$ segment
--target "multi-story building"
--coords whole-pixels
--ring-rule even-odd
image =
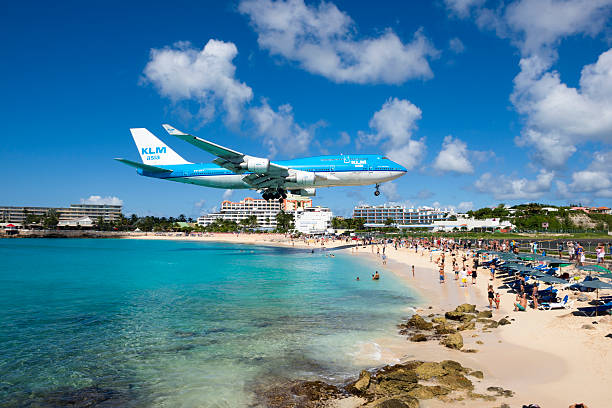
[[[354,207],[353,218],[361,218],[365,220],[366,226],[383,226],[388,219],[392,219],[394,224],[399,227],[410,227],[427,226],[432,224],[437,221],[445,220],[452,214],[451,210],[427,207],[417,208],[407,208],[403,206],[386,204],[377,206],[361,205]]]
[[[331,221],[333,217],[333,214],[329,208],[319,207],[308,207],[295,211],[294,218],[295,229],[300,232],[306,234],[324,234],[327,230],[331,228]]]
[[[0,222],[18,223],[22,224],[28,215],[33,215],[38,217],[47,215],[49,211],[54,210],[57,214],[60,221],[69,221],[86,217],[96,220],[100,217],[106,222],[116,221],[121,217],[122,205],[90,204],[71,204],[69,208],[55,207],[26,207],[8,206],[0,207]]]
[[[217,219],[221,219],[238,223],[243,220],[251,216],[256,216],[259,228],[266,229],[276,229],[276,215],[282,210],[286,212],[293,212],[297,210],[312,207],[312,200],[308,198],[290,195],[281,203],[275,200],[267,201],[263,199],[246,198],[239,202],[234,202],[226,200],[222,202],[220,211],[199,217],[197,221],[199,226],[206,226],[212,223]]]

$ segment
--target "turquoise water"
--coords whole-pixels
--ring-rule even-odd
[[[356,373],[355,353],[363,342],[394,333],[394,328],[407,306],[414,303],[413,292],[384,270],[378,283],[368,279],[374,266],[344,254],[329,257],[321,253],[277,248],[174,241],[61,239],[3,239],[0,245],[0,406],[45,405],[57,398],[94,386],[107,391],[109,405],[187,407],[246,407],[256,402],[254,390],[264,384],[282,379],[324,377],[336,382]]]

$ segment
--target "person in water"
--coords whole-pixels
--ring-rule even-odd
[[[375,274],[372,275],[372,279],[375,280],[379,280],[380,277],[378,271],[376,271]]]
[[[356,280],[359,281],[361,279],[358,277],[356,277]]]

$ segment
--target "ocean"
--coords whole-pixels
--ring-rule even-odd
[[[376,357],[356,359],[363,346],[377,338],[396,335],[395,326],[417,300],[414,292],[390,272],[353,256],[336,252],[334,258],[321,251],[216,243],[99,239],[2,239],[0,247],[0,406],[55,406],[82,398],[100,402],[101,406],[162,407],[257,407],[257,390],[286,379],[323,379],[340,383],[368,364],[375,365]],[[379,282],[369,279],[375,268],[382,271]]]

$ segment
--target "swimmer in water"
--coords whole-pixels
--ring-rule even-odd
[[[373,278],[371,279],[375,280],[379,280],[380,277],[378,272],[377,270],[373,276],[372,274]]]
[[[358,277],[355,279],[358,281],[361,279]]]

